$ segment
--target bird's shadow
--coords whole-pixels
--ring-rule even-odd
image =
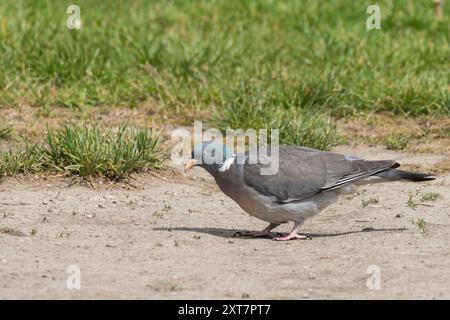
[[[159,231],[184,231],[209,234],[217,237],[228,238],[255,239],[255,238],[245,235],[246,230],[233,229],[217,228],[207,228],[209,227],[199,228],[177,227],[165,228],[157,227],[152,230]],[[352,234],[371,232],[402,232],[409,229],[405,228],[364,228],[360,230],[350,231],[331,233],[304,233],[300,232],[301,235],[304,235],[309,238],[334,237],[347,235]],[[258,238],[263,238],[273,238],[271,237],[282,235],[282,233],[277,232],[273,232],[268,236]]]

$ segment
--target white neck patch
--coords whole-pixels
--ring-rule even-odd
[[[219,169],[219,172],[224,172],[228,170],[233,163],[236,157],[236,154],[233,154],[231,157],[227,158]]]

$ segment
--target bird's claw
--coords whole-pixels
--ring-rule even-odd
[[[275,241],[281,241],[298,240],[308,240],[313,239],[309,236],[296,234],[288,234],[288,235],[280,237],[276,237],[272,239]]]

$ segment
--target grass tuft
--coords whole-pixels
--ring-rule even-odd
[[[166,156],[159,149],[160,139],[159,135],[149,130],[143,129],[133,129],[122,126],[116,131],[84,126],[72,126],[68,125],[56,130],[48,130],[46,139],[43,143],[32,145],[26,145],[21,149],[11,149],[0,156],[0,174],[5,175],[12,175],[20,173],[42,172],[63,173],[70,175],[77,175],[88,180],[95,177],[105,178],[114,181],[126,178],[133,172],[151,169],[159,169]]]
[[[427,223],[423,218],[419,218],[416,220],[412,219],[412,223],[418,226],[419,230],[423,233],[427,233],[428,229],[427,227]]]
[[[161,163],[158,152],[159,138],[147,130],[128,130],[124,125],[116,132],[92,127],[80,126],[66,126],[56,131],[47,131],[47,153],[51,167],[57,171],[66,172],[86,178],[98,176],[107,178],[111,180],[118,180],[127,177],[129,173],[151,168],[159,168]]]
[[[409,137],[403,134],[393,134],[386,138],[385,145],[388,150],[402,150],[406,148],[408,146],[409,142]]]
[[[376,204],[379,203],[379,199],[377,198],[370,198],[367,200],[362,199],[362,207],[364,208],[372,204]]]
[[[6,125],[0,122],[0,140],[9,138],[13,129],[14,128],[10,125]]]
[[[427,193],[423,193],[421,197],[421,201],[436,201],[437,199],[441,198],[441,195],[439,193],[433,192],[425,192]]]
[[[39,144],[33,144],[25,143],[25,146],[20,147],[18,146],[11,146],[6,152],[0,153],[0,175],[5,176],[11,176],[19,174],[26,174],[39,172],[45,170],[47,161],[45,149]]]

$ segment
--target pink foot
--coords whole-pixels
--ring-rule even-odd
[[[272,239],[275,241],[280,241],[297,240],[303,240],[310,239],[306,236],[297,234],[298,233],[291,233],[287,235],[282,237],[276,237]]]

